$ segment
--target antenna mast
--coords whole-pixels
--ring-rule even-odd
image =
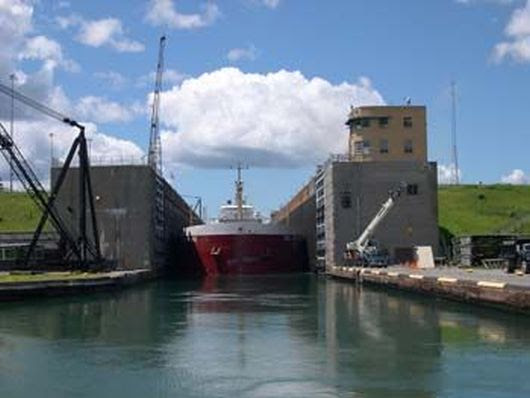
[[[458,186],[460,182],[459,173],[458,155],[457,146],[457,142],[456,119],[456,85],[455,81],[452,81],[451,86],[452,108],[452,161],[454,169],[454,184]]]
[[[164,34],[160,39],[158,59],[156,75],[154,95],[153,97],[151,121],[150,126],[150,136],[148,154],[148,165],[154,169],[157,174],[162,175],[162,154],[159,130],[159,117],[160,95],[164,65],[164,53],[166,38]]]

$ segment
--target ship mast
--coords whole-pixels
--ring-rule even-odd
[[[237,207],[237,219],[242,221],[243,217],[243,183],[241,175],[242,168],[242,164],[238,162],[237,169],[237,179],[235,183],[236,191],[235,200]]]

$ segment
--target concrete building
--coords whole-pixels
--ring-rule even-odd
[[[375,238],[398,261],[409,255],[413,246],[430,245],[436,254],[438,249],[437,200],[437,163],[427,161],[426,118],[425,107],[414,106],[396,107],[379,106],[371,107],[353,108],[346,123],[350,127],[348,155],[331,156],[317,171],[309,183],[290,200],[288,204],[273,215],[275,221],[290,225],[305,235],[310,247],[314,241],[314,251],[308,254],[312,267],[320,268],[340,265],[343,261],[346,243],[355,239],[364,229],[388,197],[388,191],[397,188],[402,182],[406,184],[405,191],[394,208],[375,233]]]
[[[115,262],[118,269],[133,269],[146,268],[157,272],[179,268],[179,255],[178,250],[184,227],[202,222],[197,215],[169,184],[146,165],[96,166],[91,168],[91,176],[102,254],[105,259]],[[79,199],[78,184],[79,168],[72,168],[68,173],[56,202],[58,210],[73,232],[78,230]],[[52,168],[52,182],[56,179],[59,169]]]

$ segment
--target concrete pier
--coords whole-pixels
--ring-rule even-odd
[[[69,294],[75,294],[107,290],[127,287],[148,280],[152,279],[156,276],[151,270],[145,269],[138,270],[118,271],[84,274],[85,273],[47,273],[32,275],[26,277],[16,278],[17,274],[11,281],[8,277],[10,273],[0,273],[0,301],[20,300],[42,296],[57,296]]]
[[[349,267],[332,267],[328,270],[327,275],[337,278],[349,280],[365,284],[416,292],[436,297],[441,297],[476,304],[480,304],[518,311],[530,314],[530,275],[507,274],[500,270],[480,270],[474,269],[470,271],[453,267],[445,267],[426,270],[419,270],[406,267],[393,266],[384,269]]]

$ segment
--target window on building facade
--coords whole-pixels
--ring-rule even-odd
[[[351,120],[351,124],[355,130],[361,130],[361,129],[370,127],[371,122],[370,118],[364,117],[360,117],[362,118],[355,118]]]
[[[389,152],[389,144],[387,139],[381,139],[380,141],[380,145],[379,147],[380,153],[385,154]]]
[[[380,127],[384,127],[388,126],[389,122],[389,118],[387,117],[380,117],[379,120],[379,125]]]
[[[342,208],[347,209],[351,208],[352,204],[351,197],[351,192],[347,191],[343,191],[345,192],[341,192],[340,196],[340,200]]]
[[[352,126],[355,128],[353,129],[360,130],[362,127],[361,120],[360,118],[356,118],[352,120]]]
[[[403,118],[403,125],[405,128],[409,128],[413,127],[413,123],[412,118],[413,117],[407,116]]]
[[[370,141],[355,141],[353,144],[353,151],[355,155],[368,155],[370,152]]]
[[[418,195],[418,185],[416,184],[408,184],[407,187],[407,195]]]
[[[404,141],[404,153],[409,153],[407,154],[413,153],[413,145],[412,140],[408,139]]]
[[[368,140],[364,140],[363,143],[363,153],[364,155],[368,155],[370,154],[371,146],[370,141]]]
[[[364,144],[363,146],[363,141],[357,141],[355,142],[354,143],[354,154],[357,155],[361,155],[363,152]]]
[[[370,142],[369,140],[366,140],[362,141],[355,141],[354,144],[354,155],[366,155],[370,154]]]

